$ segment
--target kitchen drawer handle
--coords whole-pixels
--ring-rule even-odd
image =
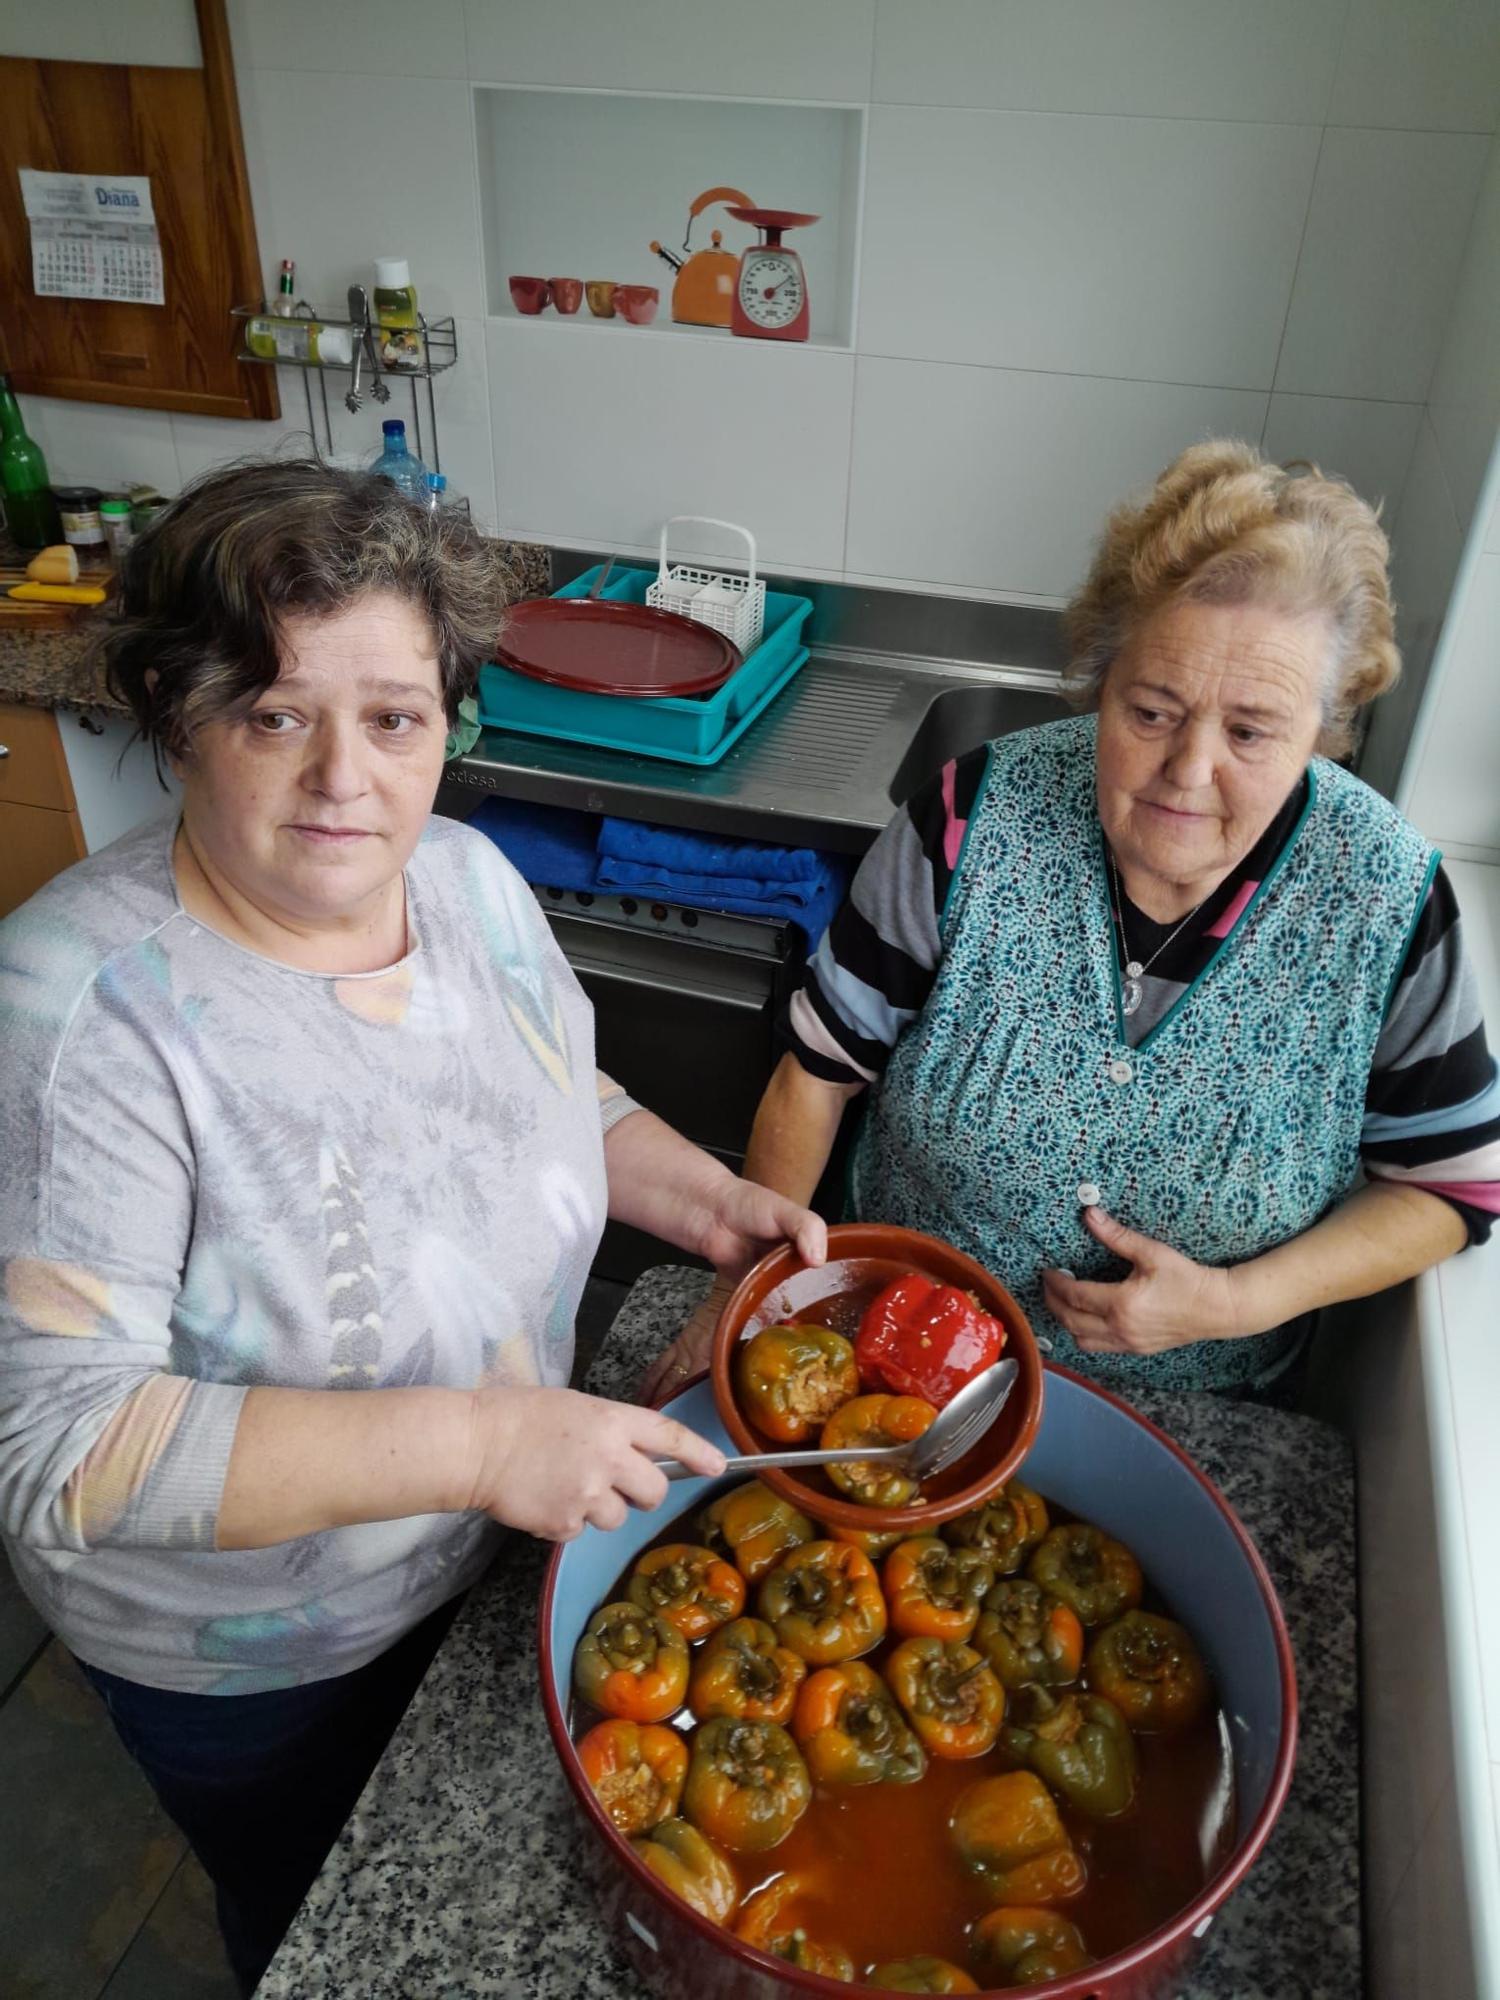
[[[9,747],[3,743],[0,743],[0,760],[8,759],[10,753]]]
[[[764,1012],[771,1000],[770,989],[762,996],[734,992],[688,979],[667,977],[632,967],[579,955],[568,957],[573,970],[606,980],[678,998],[715,1004],[754,1014]]]

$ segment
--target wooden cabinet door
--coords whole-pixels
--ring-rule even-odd
[[[0,704],[0,803],[37,806],[71,812],[76,802],[55,716],[51,711],[19,704]]]
[[[77,813],[0,802],[0,917],[10,914],[56,874],[85,856],[85,848]]]
[[[263,281],[251,210],[224,0],[195,0],[204,66],[197,69],[0,57],[0,369],[9,369],[17,392],[236,418],[271,418],[280,413],[274,370],[237,361],[238,330],[229,309],[262,297]],[[29,225],[24,215],[18,169],[149,177],[162,252],[165,304],[43,296],[34,292]]]

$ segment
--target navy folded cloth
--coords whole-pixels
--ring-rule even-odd
[[[810,950],[820,938],[846,893],[849,870],[843,862],[812,850],[765,846],[605,817],[600,830],[598,880],[600,887],[645,891],[678,903],[794,922],[806,933]]]
[[[599,858],[598,853],[599,815],[574,810],[501,798],[491,798],[467,822],[493,841],[528,882],[536,886],[572,890],[595,890],[598,886]]]

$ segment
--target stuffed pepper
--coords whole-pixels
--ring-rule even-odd
[[[1009,1481],[995,1498],[943,1525],[941,1533],[953,1546],[976,1549],[990,1560],[998,1577],[1015,1575],[1047,1532],[1051,1522],[1043,1498],[1019,1481]]]
[[[758,1604],[760,1617],[775,1627],[781,1643],[813,1666],[832,1665],[870,1652],[886,1636],[887,1609],[873,1565],[858,1549],[844,1543],[810,1542],[792,1551],[761,1583]]]
[[[1069,1604],[1085,1627],[1105,1625],[1140,1603],[1144,1585],[1140,1566],[1128,1548],[1093,1525],[1077,1522],[1050,1529],[1029,1559],[1027,1576]]]
[[[780,1644],[774,1628],[758,1618],[744,1617],[718,1629],[700,1652],[690,1676],[688,1702],[700,1722],[719,1716],[788,1724],[808,1668],[800,1656]]]
[[[867,1976],[867,1983],[877,1988],[911,1994],[934,1995],[976,1994],[980,1990],[969,1975],[946,1960],[928,1955],[919,1954],[878,1964]]]
[[[1133,1609],[1099,1634],[1088,1653],[1087,1676],[1091,1688],[1113,1702],[1132,1726],[1144,1731],[1169,1731],[1195,1721],[1209,1705],[1212,1690],[1201,1656],[1187,1631],[1172,1619]]]
[[[857,1787],[881,1783],[911,1784],[923,1776],[927,1767],[926,1753],[880,1676],[869,1666],[857,1660],[822,1669],[809,1677],[799,1693],[792,1728],[814,1781],[831,1788]]]
[[[939,1535],[902,1540],[886,1559],[882,1578],[893,1631],[904,1636],[928,1636],[966,1641],[974,1631],[981,1603],[994,1583],[994,1570],[988,1558],[973,1549],[950,1547]]]
[[[1086,1883],[1086,1867],[1071,1843],[1045,1784],[1031,1771],[1013,1771],[980,1780],[959,1796],[950,1819],[950,1832],[961,1863],[999,1904],[1052,1904],[1079,1894]]]
[[[932,1403],[912,1396],[877,1394],[859,1396],[844,1404],[825,1424],[820,1441],[822,1448],[833,1449],[863,1445],[880,1448],[909,1443],[923,1433],[935,1419],[936,1411]],[[826,1466],[829,1480],[862,1505],[884,1508],[906,1505],[918,1492],[918,1482],[888,1464],[853,1462]]]
[[[689,1678],[689,1644],[675,1626],[629,1602],[614,1602],[599,1608],[589,1621],[575,1654],[574,1679],[579,1696],[608,1715],[636,1722],[659,1722],[681,1707]]]
[[[931,1637],[913,1637],[899,1644],[884,1662],[884,1676],[925,1747],[940,1759],[964,1759],[984,1754],[994,1746],[1004,1716],[1005,1692],[982,1655],[967,1645]]]
[[[854,1963],[840,1946],[820,1942],[809,1935],[799,1905],[805,1898],[808,1886],[800,1875],[788,1872],[748,1898],[735,1925],[736,1936],[782,1961],[832,1979],[849,1982],[854,1979]]]
[[[1006,1750],[1042,1778],[1058,1798],[1090,1817],[1107,1819],[1127,1810],[1134,1799],[1139,1762],[1130,1728],[1119,1708],[1097,1693],[1066,1693],[1058,1698],[1039,1686],[1028,1687],[1013,1708],[1001,1737]]]
[[[818,1533],[823,1538],[848,1544],[860,1550],[873,1562],[880,1562],[904,1537],[903,1530],[878,1531],[819,1524]]]
[[[988,1982],[1028,1988],[1086,1968],[1092,1961],[1079,1928],[1054,1911],[1043,1908],[1011,1907],[992,1910],[976,1926],[969,1941],[975,1963]]]
[[[971,1293],[911,1272],[882,1289],[863,1315],[854,1350],[861,1380],[942,1407],[974,1376],[1000,1358],[1005,1344],[1005,1329],[999,1320],[985,1313]]]
[[[694,1910],[711,1921],[726,1925],[738,1906],[739,1888],[732,1864],[700,1830],[678,1817],[655,1826],[648,1835],[631,1840],[632,1850],[648,1868]]]
[[[1073,1608],[1035,1583],[1022,1578],[1003,1578],[988,1593],[976,1625],[973,1643],[986,1656],[1005,1689],[1013,1691],[1032,1683],[1061,1685],[1077,1679],[1083,1662],[1084,1630]]]
[[[578,1755],[588,1781],[616,1830],[628,1836],[641,1834],[677,1813],[690,1757],[686,1742],[676,1730],[661,1724],[639,1725],[616,1717],[594,1726],[578,1743]]]
[[[860,1382],[853,1346],[842,1334],[816,1325],[776,1325],[763,1329],[736,1349],[735,1378],[741,1412],[764,1436],[782,1443],[798,1443],[812,1436],[840,1406],[859,1394]]]
[[[635,1566],[626,1592],[632,1602],[676,1627],[690,1644],[741,1613],[745,1600],[746,1585],[740,1571],[709,1548],[683,1543],[668,1543],[646,1551]]]
[[[734,1561],[747,1582],[756,1582],[782,1559],[790,1549],[815,1538],[816,1530],[808,1518],[758,1479],[740,1486],[719,1497],[696,1518],[702,1543],[718,1554]]]
[[[685,1815],[701,1830],[732,1852],[761,1853],[779,1844],[804,1813],[812,1792],[806,1765],[791,1735],[777,1725],[715,1716],[695,1731],[683,1800]]]

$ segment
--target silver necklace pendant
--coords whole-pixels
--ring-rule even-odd
[[[1140,962],[1131,959],[1125,966],[1122,980],[1121,1007],[1122,1014],[1127,1018],[1134,1015],[1142,1004],[1143,994],[1142,976],[1144,968]]]

